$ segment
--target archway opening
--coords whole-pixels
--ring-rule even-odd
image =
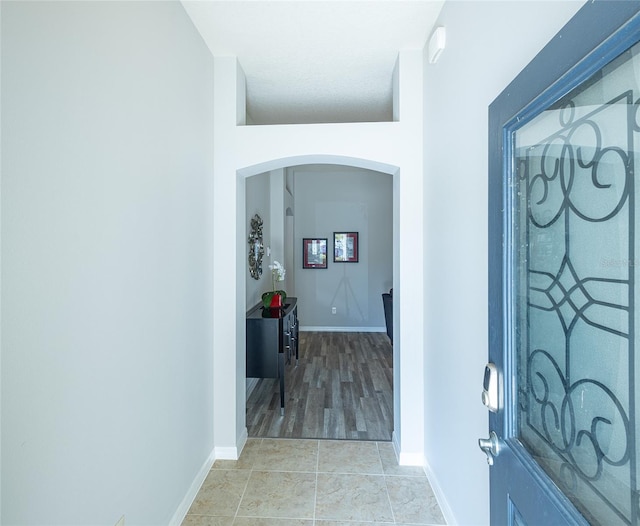
[[[397,216],[399,168],[368,160],[341,156],[319,155],[307,155],[273,160],[237,170],[238,198],[238,223],[244,226],[248,216],[255,214],[254,205],[247,206],[247,188],[253,185],[252,179],[267,173],[276,173],[285,186],[289,183],[286,175],[298,167],[319,167],[328,166],[374,172],[381,176],[388,176],[389,200],[389,222],[390,238],[387,248],[390,258],[390,276],[379,289],[374,300],[380,312],[380,326],[369,332],[381,332],[387,339],[381,293],[395,287],[397,291],[400,284],[399,267],[399,252],[397,231],[398,225]],[[272,259],[282,257],[289,262],[293,260],[287,255],[287,248],[293,237],[294,226],[292,221],[309,210],[298,210],[289,203],[282,202],[283,207],[274,214],[277,219],[282,218],[283,244],[272,252]],[[399,368],[394,367],[392,404],[394,417],[391,426],[395,434],[399,432],[400,396],[400,381]],[[237,312],[245,312],[252,307],[256,298],[251,296],[251,291],[239,286],[238,302],[242,302]],[[238,253],[246,253],[246,232],[239,228],[236,242]],[[295,251],[295,266],[301,267],[301,247],[297,246],[301,240],[294,239],[295,246],[288,249],[292,257]],[[401,344],[398,339],[393,345],[393,365],[399,363]],[[238,334],[245,334],[245,320],[238,317],[236,322]],[[334,269],[346,274],[356,266],[336,264]],[[296,273],[292,272],[294,281],[288,281],[295,292],[303,285],[296,282]],[[329,249],[331,252],[333,239],[329,239]],[[238,382],[246,383],[246,378],[238,378]],[[237,351],[243,353],[247,350],[243,347]],[[400,316],[396,307],[394,317]],[[359,311],[352,303],[353,312]],[[261,183],[263,189],[269,183]],[[335,282],[345,283],[342,278]],[[333,228],[329,233],[329,237],[333,235]],[[273,211],[266,211],[270,217]],[[244,398],[242,408],[247,404]],[[270,264],[267,258],[266,265]],[[271,252],[272,246],[267,251]]]

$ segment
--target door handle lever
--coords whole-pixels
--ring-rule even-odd
[[[489,438],[483,439],[478,439],[478,443],[479,447],[487,456],[487,463],[492,467],[494,459],[499,453],[500,449],[499,440],[495,432],[491,431]]]

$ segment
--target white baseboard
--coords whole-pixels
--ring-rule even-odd
[[[319,327],[315,326],[301,326],[299,330],[309,332],[377,332],[386,333],[386,327],[339,327],[323,326]]]
[[[168,526],[180,526],[184,520],[199,491],[214,463],[216,459],[215,450],[213,450],[198,472],[185,496],[171,519]]]
[[[214,451],[215,451],[215,459],[232,460],[237,460],[245,445],[248,437],[248,433],[246,427],[245,427],[241,435],[238,437],[236,447],[216,447]]]
[[[392,442],[396,456],[398,460],[399,465],[406,466],[411,466],[424,467],[425,463],[424,455],[420,452],[416,453],[410,453],[402,452],[400,446],[398,438],[395,432],[392,432]]]
[[[428,479],[441,510],[444,516],[446,524],[453,526],[457,525],[458,523],[449,505],[444,493],[441,488],[436,478],[427,461],[425,462],[424,469],[426,475]]]
[[[248,438],[248,432],[246,426],[242,433],[238,438],[236,447],[214,447],[214,449],[198,472],[188,491],[170,521],[168,526],[180,526],[184,520],[199,491],[214,463],[216,459],[237,460],[245,445]]]
[[[400,465],[409,465],[422,467],[429,482],[445,519],[446,525],[454,526],[458,523],[439,484],[437,479],[423,455],[402,455],[400,449],[399,441],[397,436],[394,431],[392,434],[392,443],[396,456]],[[411,463],[417,460],[418,456],[421,457],[420,464]]]
[[[425,463],[423,454],[419,452],[413,453],[400,452],[398,456],[398,461],[399,465],[403,466],[407,466],[424,467]]]

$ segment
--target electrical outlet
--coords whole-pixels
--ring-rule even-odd
[[[336,314],[337,312],[337,311],[336,307],[332,307],[331,312],[333,313],[331,314]]]

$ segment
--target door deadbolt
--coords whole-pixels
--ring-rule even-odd
[[[498,372],[496,365],[492,363],[488,363],[485,367],[482,396],[482,403],[492,412],[497,412],[499,407],[498,400],[499,392],[498,385],[499,381]]]

